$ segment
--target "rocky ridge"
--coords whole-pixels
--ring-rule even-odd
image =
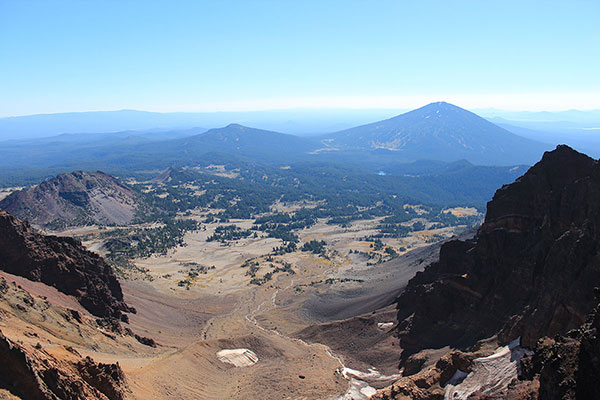
[[[7,338],[0,331],[0,357],[3,361],[0,365],[0,388],[8,389],[11,393],[24,399],[39,400],[74,399],[123,400],[124,396],[125,377],[118,364],[109,364],[97,363],[88,357],[79,361],[72,361],[60,360],[42,349],[23,344],[19,344]]]
[[[114,349],[116,345],[121,348],[134,348],[136,340],[130,335],[117,337],[113,332],[105,330],[100,324],[101,320],[90,316],[79,306],[80,311],[58,305],[61,301],[49,290],[43,292],[49,295],[41,297],[29,292],[13,281],[9,283],[2,275],[0,279],[0,370],[0,398],[45,399],[78,399],[119,400],[123,399],[128,389],[125,377],[118,363],[98,363],[89,357],[83,357],[73,346],[84,350],[88,347],[103,350]],[[30,283],[33,289],[39,290],[43,285]]]
[[[565,146],[558,146],[554,151],[545,153],[542,159],[517,181],[498,190],[489,205],[485,221],[473,240],[455,240],[442,245],[440,259],[415,276],[397,300],[398,322],[397,332],[403,352],[401,362],[405,377],[375,397],[379,399],[443,399],[445,385],[457,370],[468,373],[475,358],[490,355],[493,351],[480,351],[485,340],[504,345],[519,339],[522,346],[536,350],[532,367],[522,369],[529,374],[493,394],[473,394],[470,398],[553,398],[570,399],[587,397],[565,395],[564,387],[582,391],[590,385],[577,383],[600,378],[598,371],[598,348],[594,317],[583,327],[589,312],[598,302],[594,298],[594,287],[600,283],[600,163]],[[440,349],[445,347],[455,350],[433,364],[420,356],[427,349]],[[576,354],[570,362],[559,356],[561,347],[565,354]],[[582,373],[579,366],[585,364],[588,372]],[[542,339],[548,337],[558,337],[563,339]]]
[[[595,399],[600,398],[600,387],[597,382],[600,377],[600,304],[597,304],[584,324],[580,327],[554,339],[545,337],[538,340],[534,354],[522,360],[523,379],[538,382],[539,386],[539,398],[553,400]]]
[[[466,348],[485,338],[498,334],[500,343],[505,344],[519,337],[524,346],[532,348],[540,337],[561,334],[582,324],[594,303],[593,289],[600,281],[600,168],[598,162],[565,146],[559,146],[555,151],[545,153],[543,159],[515,182],[498,190],[489,204],[484,223],[473,240],[448,242],[442,246],[439,260],[414,277],[398,300],[399,337],[406,357],[424,348],[454,347]]]
[[[80,171],[61,174],[36,186],[12,193],[0,202],[0,208],[28,221],[37,226],[50,229],[63,229],[69,227],[97,224],[102,225],[123,225],[131,222],[134,217],[136,209],[137,194],[117,179],[100,171],[91,173]]]
[[[92,314],[101,318],[127,319],[123,312],[132,312],[136,311],[124,302],[121,287],[111,267],[98,255],[87,250],[73,238],[42,235],[34,230],[30,224],[15,217],[4,211],[0,211],[0,270],[54,287],[61,292],[76,298],[80,304]]]

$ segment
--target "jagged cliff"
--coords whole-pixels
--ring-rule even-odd
[[[121,400],[125,397],[125,377],[118,364],[111,364],[97,363],[88,357],[79,361],[72,361],[60,360],[40,348],[32,347],[28,345],[16,343],[4,336],[0,330],[0,388],[8,389],[12,395],[16,395],[23,399],[40,400],[76,399]]]
[[[600,396],[596,383],[600,377],[600,352],[597,309],[588,317],[598,302],[596,286],[600,286],[600,163],[566,146],[558,146],[515,182],[499,189],[489,203],[485,221],[473,239],[448,241],[441,248],[439,261],[430,265],[411,280],[397,301],[398,323],[396,332],[403,350],[401,364],[404,369],[404,377],[372,398],[379,399],[529,399],[586,399]],[[428,358],[431,350],[447,347],[446,354],[437,360]],[[496,344],[509,346],[494,350]]]
[[[17,218],[4,211],[0,211],[0,270],[51,286],[66,294],[74,296],[89,312],[99,317],[122,319],[126,317],[121,313],[135,311],[124,303],[121,287],[111,267],[98,255],[88,251],[76,240],[66,237],[47,236],[37,233],[28,223]]]
[[[5,210],[16,216],[27,220],[36,226],[53,229],[62,229],[73,226],[79,226],[95,224],[106,225],[116,224],[121,225],[131,222],[136,210],[136,203],[139,199],[136,193],[115,178],[102,172],[89,172],[76,171],[74,172],[61,174],[38,185],[27,189],[14,192],[0,202],[0,208]]]
[[[117,336],[99,325],[100,320],[73,309],[60,306],[62,294],[58,294],[55,290],[43,290],[43,284],[29,282],[31,289],[45,293],[43,297],[32,294],[15,282],[8,282],[4,277],[0,277],[0,399],[27,399],[40,400],[73,399],[122,400],[128,390],[125,376],[118,363],[98,363],[89,357],[84,357],[72,346],[88,345],[92,348],[113,349],[117,346],[131,346],[133,340],[128,336]]]
[[[600,398],[600,386],[598,382],[600,378],[600,304],[597,304],[584,324],[580,327],[555,338],[540,338],[533,354],[522,360],[523,378],[527,380],[539,381],[539,399],[556,400],[595,399]],[[597,300],[600,300],[600,294],[597,290]]]
[[[523,346],[533,348],[540,337],[561,334],[582,324],[594,304],[593,287],[600,284],[600,166],[598,162],[565,146],[559,146],[555,151],[545,153],[542,159],[517,181],[498,190],[489,204],[486,219],[474,239],[469,241],[452,241],[442,246],[439,260],[414,277],[398,300],[399,335],[404,352],[403,359],[422,349],[443,347],[468,348],[479,340],[497,334],[501,343],[507,343],[520,336]]]

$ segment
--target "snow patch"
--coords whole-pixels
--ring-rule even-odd
[[[460,384],[468,375],[470,373],[462,371],[461,369],[457,369],[457,370],[452,377],[448,380],[447,385],[452,385],[456,386]]]
[[[386,329],[391,328],[394,324],[394,322],[387,322],[383,323],[377,323],[378,328],[382,329]]]
[[[472,368],[472,372],[468,373],[458,370],[446,385],[444,400],[465,400],[473,393],[478,392],[484,395],[495,396],[501,396],[506,390],[510,382],[518,376],[520,359],[527,354],[532,352],[524,348],[520,347],[520,338],[518,338],[506,346],[498,348],[494,354],[473,360]]]
[[[349,389],[345,394],[338,398],[338,400],[366,400],[376,393],[376,389],[370,384],[377,383],[388,385],[397,380],[402,376],[399,374],[387,375],[383,375],[374,368],[371,368],[366,372],[355,370],[344,366],[341,370],[342,376],[350,381]]]
[[[254,365],[258,362],[258,358],[256,354],[252,351],[244,348],[238,349],[224,349],[217,352],[216,354],[218,358],[221,362],[231,364],[237,367],[245,367]]]
[[[365,382],[354,378],[350,380],[349,388],[346,393],[337,399],[340,400],[365,400],[369,399],[372,395],[376,393],[376,389],[370,386]]]

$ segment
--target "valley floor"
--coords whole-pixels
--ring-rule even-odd
[[[394,326],[395,312],[389,306],[411,277],[438,256],[439,244],[428,244],[428,237],[433,234],[449,237],[461,228],[444,228],[433,233],[424,231],[402,239],[386,239],[384,245],[405,250],[398,257],[382,262],[372,262],[365,254],[373,252],[372,243],[364,240],[378,221],[357,221],[348,227],[319,223],[299,233],[302,242],[326,240],[327,250],[320,254],[302,251],[273,255],[271,250],[281,242],[267,237],[249,237],[226,243],[205,240],[217,230],[218,223],[207,224],[207,229],[186,233],[184,245],[167,253],[134,260],[136,269],[121,279],[126,302],[137,309],[137,314],[131,314],[129,327],[137,334],[154,339],[158,347],[144,346],[130,337],[115,337],[87,326],[84,331],[65,333],[66,323],[59,318],[42,323],[29,317],[16,329],[10,329],[11,317],[0,322],[1,329],[11,340],[37,342],[60,358],[66,346],[101,363],[118,363],[126,375],[128,390],[127,397],[133,399],[351,399],[366,398],[395,379],[400,351],[396,338],[386,333]],[[59,309],[74,306],[55,293],[37,293]],[[102,243],[92,239],[85,243],[89,248],[102,252]],[[251,222],[243,219],[228,222],[246,229]],[[23,279],[7,276],[7,280],[23,284]],[[255,264],[255,271],[251,273],[247,260]],[[327,322],[347,319],[331,327]],[[258,284],[250,284],[251,275],[258,280]],[[367,313],[363,318],[350,318]]]
[[[352,348],[368,348],[373,343],[360,343],[350,331],[339,332],[339,341],[346,345],[334,350],[319,342],[318,336],[304,335],[300,331],[327,320],[338,319],[341,309],[345,318],[365,313],[390,304],[409,278],[436,253],[436,247],[418,251],[420,257],[410,254],[375,266],[366,266],[364,260],[335,255],[328,260],[313,254],[295,253],[274,257],[272,263],[292,263],[295,274],[280,273],[261,286],[248,285],[248,278],[240,265],[246,259],[259,256],[273,247],[270,239],[261,239],[267,243],[239,243],[234,247],[219,247],[217,243],[208,243],[190,234],[187,246],[177,249],[173,254],[136,261],[137,265],[145,270],[150,279],[123,281],[126,301],[139,311],[130,317],[133,330],[156,340],[164,351],[159,356],[125,359],[118,359],[129,380],[133,398],[232,398],[308,399],[343,398],[345,393],[353,389],[352,398],[365,398],[374,391],[369,385],[381,387],[390,380],[375,380],[368,384],[343,374],[345,366],[362,371],[375,367],[384,375],[396,374],[399,349],[392,339],[371,354],[354,354]],[[206,275],[201,275],[188,287],[177,286],[174,282],[184,277],[181,266],[194,260],[217,266]],[[255,354],[258,360],[252,365],[237,367],[219,360],[218,351],[246,349]],[[360,329],[367,331],[367,339],[385,333],[394,317],[393,311],[378,313],[372,317],[374,322]],[[319,225],[303,234],[315,238],[332,237],[333,226]],[[338,247],[356,239],[347,233],[342,233]],[[369,297],[388,303],[368,302]],[[118,361],[109,357],[103,361]]]

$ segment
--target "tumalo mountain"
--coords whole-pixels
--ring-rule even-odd
[[[184,160],[190,162],[197,162],[202,160],[202,156],[207,153],[222,153],[242,157],[267,161],[284,162],[288,160],[290,156],[296,156],[300,154],[306,154],[316,149],[316,144],[307,139],[288,134],[252,128],[236,124],[231,124],[222,128],[212,129],[206,132],[188,137],[165,142],[148,144],[139,148],[140,152],[159,153],[163,156],[177,160]]]
[[[463,158],[479,165],[507,165],[523,163],[532,163],[540,158],[542,152],[549,149],[548,145],[518,136],[462,108],[443,102],[437,102],[389,119],[349,129],[321,137],[322,141],[332,150],[345,151],[375,151],[384,154],[392,152],[396,159],[407,161],[426,159],[452,161]]]
[[[405,376],[415,374],[426,362],[421,350],[448,347],[477,352],[481,347],[482,340],[495,337],[502,346],[520,338],[521,345],[531,349],[537,348],[533,367],[529,367],[529,382],[512,382],[508,392],[494,394],[503,398],[538,398],[518,396],[519,389],[540,394],[541,398],[597,398],[600,394],[590,383],[590,377],[600,369],[596,333],[589,334],[599,322],[594,313],[589,322],[553,347],[551,339],[541,344],[537,340],[563,334],[584,324],[588,314],[598,302],[594,295],[594,288],[600,284],[600,163],[565,146],[559,146],[554,151],[545,153],[542,160],[514,183],[500,188],[489,203],[485,220],[474,239],[449,241],[442,246],[439,261],[432,264],[413,278],[397,300],[398,320],[397,334],[403,351],[401,364],[405,366]],[[434,368],[404,379],[377,398],[403,398],[420,389],[423,399],[435,398],[435,380],[442,387],[458,369],[469,371],[475,355],[458,352],[439,361]],[[559,351],[572,354],[569,362],[555,358]],[[580,361],[588,366],[587,372],[576,373]],[[425,386],[419,386],[418,380],[427,376],[429,383]],[[572,397],[562,397],[568,391]]]
[[[55,229],[76,226],[95,224],[109,225],[114,224],[123,225],[131,222],[135,214],[138,197],[136,193],[115,178],[99,171],[92,173],[77,171],[76,172],[61,174],[36,186],[12,193],[0,202],[0,208],[28,221],[36,226]]]

